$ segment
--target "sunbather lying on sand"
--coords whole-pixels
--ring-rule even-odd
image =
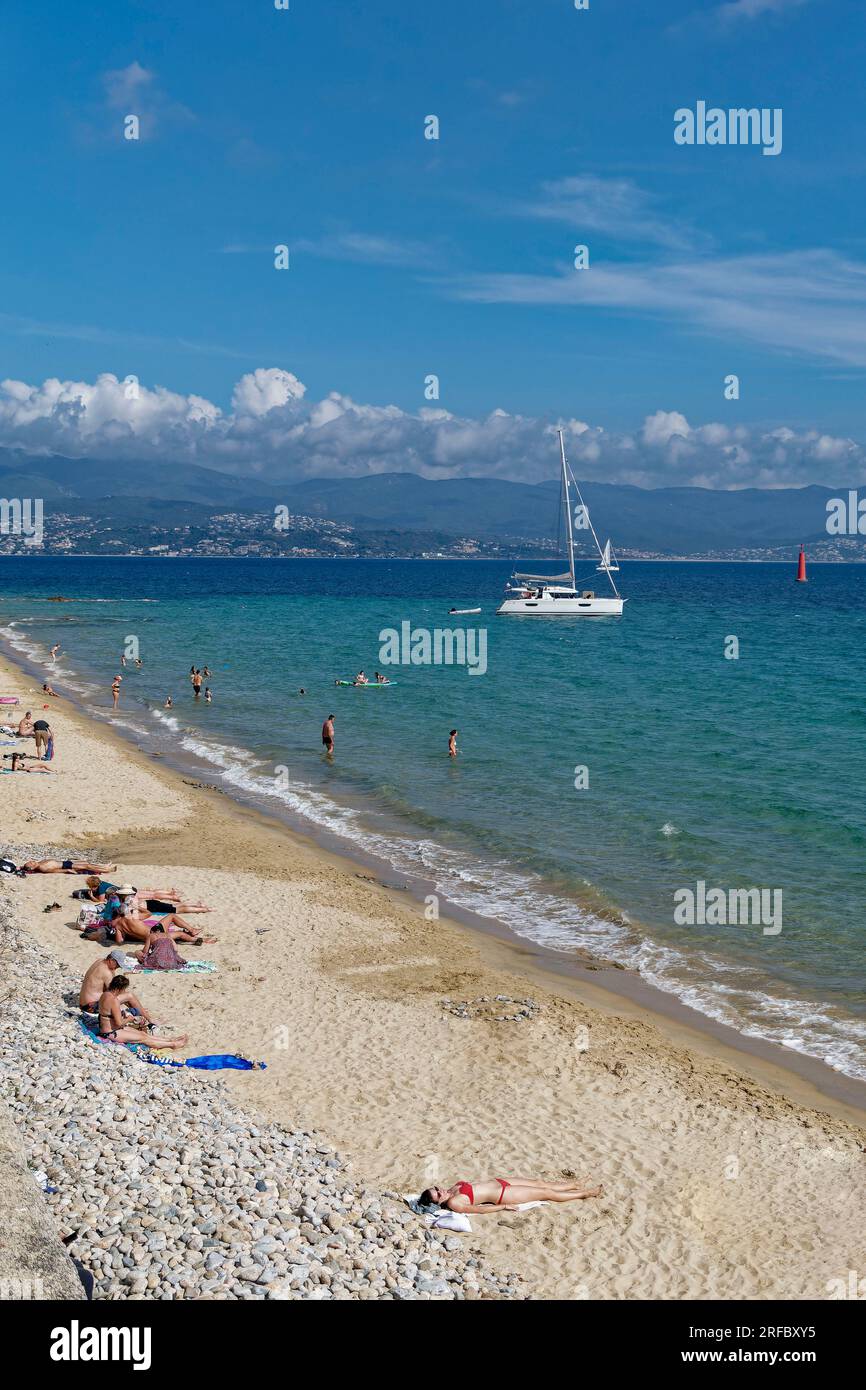
[[[200,903],[185,903],[180,901],[181,896],[176,888],[165,889],[152,887],[134,888],[128,896],[133,898],[134,909],[140,912],[143,906],[148,912],[208,912],[213,910]],[[95,903],[104,904],[108,896],[114,893],[120,896],[122,889],[94,874],[86,880],[85,888],[79,896]],[[123,885],[125,889],[131,886]]]
[[[604,1191],[602,1186],[589,1188],[573,1180],[554,1182],[533,1178],[517,1178],[506,1180],[499,1178],[490,1178],[471,1184],[462,1180],[449,1188],[434,1186],[425,1190],[420,1197],[420,1203],[441,1206],[462,1214],[486,1214],[498,1211],[515,1211],[522,1204],[530,1202],[566,1202],[599,1196]]]
[[[106,930],[114,935],[117,944],[122,944],[125,939],[148,943],[151,929],[158,921],[173,939],[195,945],[214,944],[218,938],[199,936],[194,929],[175,913],[169,913],[159,918],[139,915],[135,913],[125,913],[120,907],[113,907],[110,921],[106,921]]]
[[[141,1043],[153,1048],[175,1050],[186,1045],[188,1034],[172,1038],[155,1037],[151,1032],[129,1025],[129,1009],[134,1009],[147,1025],[153,1025],[156,1021],[149,1015],[129,988],[129,979],[123,975],[116,975],[101,995],[98,1006],[99,1020],[99,1036],[117,1043]]]
[[[34,860],[26,861],[21,867],[21,872],[26,874],[43,873],[102,874],[116,869],[116,865],[100,866],[84,860],[75,860],[70,858],[60,861],[53,859]]]
[[[8,759],[11,767],[3,770],[11,772],[23,772],[27,773],[36,772],[54,774],[55,770],[42,763],[36,756],[16,752],[9,755],[3,755],[4,760]]]

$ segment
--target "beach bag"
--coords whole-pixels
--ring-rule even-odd
[[[82,907],[79,912],[77,923],[78,927],[83,931],[93,931],[99,928],[103,925],[101,909],[96,905],[86,907]]]
[[[10,860],[3,858],[0,861],[0,872],[10,874],[16,874],[19,872],[17,866]]]

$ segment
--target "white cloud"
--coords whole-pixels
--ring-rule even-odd
[[[260,418],[272,410],[304,397],[306,388],[295,375],[279,368],[258,368],[254,372],[244,375],[235,386],[232,399],[235,413]]]
[[[590,269],[578,272],[570,268],[546,275],[516,274],[483,274],[450,280],[449,290],[459,298],[479,302],[571,306],[580,311],[616,307],[666,318],[722,336],[750,340],[776,349],[866,367],[866,265],[827,249],[797,251],[722,257],[692,257],[656,264],[595,259]]]
[[[798,7],[809,0],[729,0],[717,8],[717,16],[725,21],[742,19],[753,19],[768,13],[780,13]]]
[[[676,437],[687,438],[691,432],[687,421],[683,415],[676,411],[668,412],[660,410],[653,415],[646,418],[642,432],[642,439],[645,444],[652,446],[667,444],[671,439]]]
[[[106,71],[102,75],[103,99],[101,112],[92,111],[81,123],[79,132],[89,140],[98,140],[106,137],[117,138],[123,118],[129,115],[138,116],[140,124],[139,138],[145,140],[168,128],[187,125],[195,121],[193,113],[186,107],[170,98],[160,85],[156,73],[134,60],[125,67]],[[109,124],[106,128],[106,112],[109,117]]]
[[[229,413],[202,397],[139,385],[137,393],[112,374],[101,374],[94,383],[48,379],[39,386],[12,379],[0,382],[0,445],[35,453],[145,463],[150,459],[186,461],[232,473],[276,481],[408,471],[427,477],[484,476],[534,482],[557,476],[556,426],[565,429],[568,455],[578,476],[650,487],[671,484],[723,487],[798,485],[815,481],[835,485],[861,484],[866,476],[866,451],[854,440],[783,426],[768,430],[712,421],[692,425],[681,411],[660,409],[647,416],[637,435],[613,432],[575,417],[553,421],[495,410],[478,419],[424,407],[414,414],[393,405],[362,404],[335,390],[319,400],[307,400],[305,386],[292,372],[274,367],[257,369],[238,380]]]
[[[613,241],[641,242],[673,249],[692,248],[705,241],[681,220],[675,222],[656,211],[654,197],[627,178],[605,178],[594,175],[579,175],[547,182],[542,185],[540,197],[533,202],[515,207],[511,211],[542,219],[565,223],[572,227],[576,236],[598,232]]]

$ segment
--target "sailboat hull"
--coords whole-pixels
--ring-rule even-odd
[[[547,594],[537,598],[514,597],[505,599],[497,611],[497,615],[520,615],[548,617],[552,616],[605,617],[622,615],[625,599],[617,597],[597,597],[588,598],[554,597]]]

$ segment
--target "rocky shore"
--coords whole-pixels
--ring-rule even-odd
[[[0,1094],[17,1126],[34,1182],[42,1186],[60,1238],[78,1232],[69,1252],[94,1276],[97,1299],[468,1299],[525,1297],[514,1275],[502,1278],[485,1265],[469,1236],[428,1230],[394,1193],[371,1190],[350,1178],[344,1162],[321,1137],[258,1120],[232,1104],[218,1075],[148,1065],[124,1048],[95,1045],[81,1032],[76,1001],[79,982],[15,923],[13,893],[0,881]],[[37,847],[16,850],[19,861]],[[54,880],[66,890],[71,880]]]

